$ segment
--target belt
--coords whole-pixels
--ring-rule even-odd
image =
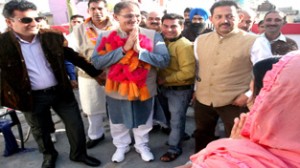
[[[195,88],[194,87],[194,85],[184,85],[182,86],[163,86],[164,89],[173,90],[178,90],[176,91],[183,90],[187,90]]]
[[[46,89],[36,90],[31,91],[34,93],[48,93],[58,90],[58,86],[51,86],[53,87],[44,88]]]

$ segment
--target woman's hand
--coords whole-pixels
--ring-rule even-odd
[[[245,113],[241,113],[239,119],[237,116],[234,120],[234,124],[232,129],[231,132],[230,138],[235,139],[240,139],[244,137],[241,135],[241,131],[245,123],[247,116],[247,114]]]

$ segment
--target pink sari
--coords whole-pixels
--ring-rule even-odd
[[[283,57],[278,63],[274,65],[272,70],[267,72],[263,81],[264,86],[259,95],[256,99],[252,109],[249,113],[241,133],[246,138],[242,139],[232,139],[228,138],[215,141],[207,145],[207,147],[198,153],[191,156],[192,168],[227,168],[225,167],[235,168],[300,168],[300,50],[289,53]]]

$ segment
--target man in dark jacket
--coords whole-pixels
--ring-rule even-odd
[[[211,25],[207,23],[207,22],[209,15],[207,11],[201,8],[195,8],[190,11],[189,18],[191,23],[187,26],[181,34],[192,42],[194,42],[198,35],[199,36],[201,34],[207,33],[212,31],[212,29]]]
[[[96,77],[102,71],[98,71],[82,57],[68,47],[62,34],[51,30],[39,30],[39,23],[42,19],[38,14],[36,7],[34,4],[25,0],[13,0],[5,4],[3,11],[3,15],[10,30],[0,35],[0,57],[1,79],[1,105],[23,111],[27,122],[31,127],[34,138],[38,145],[39,149],[43,154],[44,160],[42,164],[42,168],[48,168],[55,167],[55,162],[59,153],[55,149],[50,137],[49,114],[51,106],[65,123],[66,130],[70,145],[70,159],[77,162],[82,162],[87,165],[92,166],[100,166],[100,161],[87,155],[85,143],[85,137],[84,128],[79,109],[73,93],[71,85],[66,73],[64,61],[66,59],[76,65],[83,69],[92,76]]]

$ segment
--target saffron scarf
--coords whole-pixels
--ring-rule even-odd
[[[141,61],[138,57],[138,53],[131,49],[126,52],[124,56],[120,61],[116,63],[111,66],[108,73],[106,82],[105,89],[107,93],[118,92],[122,96],[127,96],[128,101],[139,100],[144,101],[150,98],[149,91],[146,82],[148,73],[151,67],[151,65],[145,62]],[[124,46],[128,38],[122,38],[119,36],[117,31],[113,31],[106,37],[102,37],[100,44],[97,48],[97,51],[101,57],[102,56],[116,49]],[[141,48],[148,50],[150,53],[153,49],[153,45],[151,40],[144,35],[139,34],[139,39]]]
[[[86,30],[86,34],[88,38],[92,43],[92,44],[96,45],[97,38],[98,36],[95,30],[91,27],[87,27]],[[90,17],[86,19],[84,23],[85,24],[87,24],[92,21],[91,18],[92,17]],[[102,29],[104,30],[110,30],[111,28],[111,26],[107,26]],[[102,22],[106,21],[107,19],[109,24],[109,18],[106,19],[102,21]]]

